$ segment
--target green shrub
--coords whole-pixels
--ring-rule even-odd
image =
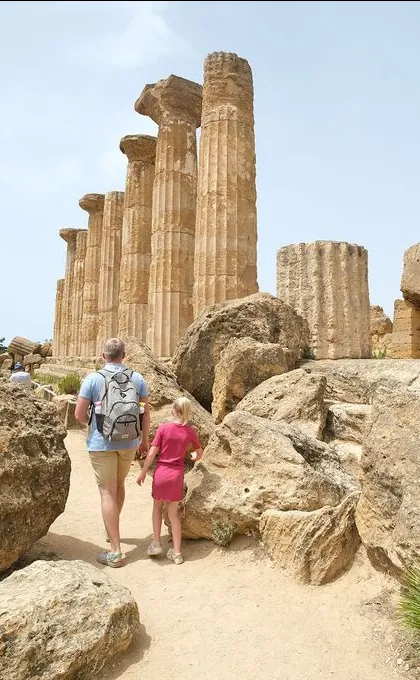
[[[58,394],[68,394],[77,395],[80,389],[81,383],[80,377],[76,374],[70,374],[63,377],[58,381],[57,386],[57,390]]]
[[[387,350],[385,346],[383,349],[379,349],[373,350],[372,355],[373,358],[376,359],[385,359],[387,355]]]
[[[402,620],[408,628],[418,631],[420,628],[420,568],[414,568],[407,571],[405,577],[405,586],[402,597],[399,604],[399,612]]]
[[[224,546],[228,545],[232,541],[234,534],[234,529],[231,524],[220,521],[212,521],[212,539],[217,545]]]

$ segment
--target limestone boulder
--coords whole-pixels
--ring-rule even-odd
[[[53,396],[51,400],[56,406],[60,419],[66,429],[66,430],[73,429],[85,429],[85,425],[78,422],[75,417],[76,399],[75,395],[66,394]],[[48,395],[45,396],[48,400]]]
[[[80,561],[36,561],[29,566],[14,573],[0,583],[1,628],[0,633],[0,677],[9,680],[26,680],[38,678],[45,680],[72,680],[94,677],[113,656],[126,650],[139,631],[139,618],[138,607],[129,590],[119,584],[91,565]]]
[[[347,491],[333,478],[321,470],[320,462],[316,452],[311,461],[309,450],[307,459],[297,451],[291,440],[283,432],[282,427],[287,425],[254,416],[242,411],[236,411],[227,415],[223,422],[217,426],[210,440],[203,459],[185,478],[187,492],[183,504],[183,535],[188,538],[212,538],[216,521],[230,526],[234,534],[243,534],[258,530],[260,517],[264,511],[270,509],[311,511],[327,505],[337,505]]]
[[[25,356],[23,362],[26,369],[27,366],[31,367],[32,366],[40,365],[43,363],[43,359],[41,355],[39,354],[29,354]]]
[[[3,365],[5,361],[10,362],[12,361],[12,358],[8,352],[2,352],[4,353],[0,353],[0,369]]]
[[[404,256],[403,272],[401,282],[401,291],[403,294],[404,299],[410,302],[416,307],[420,307],[420,244],[414,244],[405,251]]]
[[[360,542],[355,522],[355,512],[359,494],[355,493],[348,496],[336,507],[325,507],[310,512],[269,510],[263,513],[260,522],[260,531],[263,543],[274,562],[301,583],[319,585],[328,583],[342,575],[352,563]]]
[[[370,404],[379,387],[386,385],[391,386],[407,385],[413,392],[420,393],[420,360],[388,359],[384,360],[374,359],[344,359],[340,360],[305,361],[300,364],[303,369],[313,375],[324,375],[327,381],[326,398],[333,401],[366,404]]]
[[[382,307],[377,305],[371,305],[370,310],[370,327],[372,346],[372,353],[374,357],[386,356],[389,352],[392,341],[392,336],[393,324],[390,318],[385,313]]]
[[[327,414],[327,406],[324,401],[326,386],[326,378],[321,375],[310,375],[301,368],[288,373],[271,377],[250,392],[238,405],[237,410],[249,412],[254,415],[276,421],[293,422],[305,432],[321,439],[325,425]]]
[[[29,354],[33,353],[36,347],[36,343],[34,343],[26,338],[15,336],[11,341],[9,345],[9,353],[15,356],[23,357]]]
[[[331,441],[336,439],[349,442],[362,443],[367,419],[371,411],[371,406],[366,404],[331,403],[328,409],[326,429],[326,439]]]
[[[126,354],[125,363],[131,368],[141,373],[147,382],[149,393],[149,402],[151,406],[151,437],[153,437],[156,430],[160,423],[171,419],[172,402],[180,396],[187,396],[192,401],[192,413],[191,424],[197,429],[201,443],[205,446],[214,430],[214,423],[209,413],[197,402],[195,398],[179,385],[174,374],[169,365],[156,358],[148,346],[132,339],[125,339],[126,347]]]
[[[284,350],[280,345],[272,343],[261,343],[247,337],[245,338],[234,338],[230,340],[226,348],[221,351],[220,359],[215,368],[213,390],[212,414],[216,423],[220,423],[227,414],[233,410],[245,395],[258,385],[274,375],[282,374],[288,371],[288,363]]]
[[[19,558],[33,543],[46,534],[51,524],[64,510],[69,489],[70,477],[70,460],[64,445],[65,430],[60,422],[55,406],[37,398],[24,387],[4,381],[0,381],[0,571],[5,570]]]
[[[277,298],[267,293],[257,293],[250,296],[217,304],[204,310],[190,326],[176,348],[173,358],[173,363],[178,382],[193,395],[207,410],[211,410],[213,384],[215,367],[220,360],[221,353],[232,338],[250,337],[261,343],[276,343],[284,350],[289,369],[293,368],[303,349],[308,343],[308,334],[307,323],[289,306]]]
[[[372,405],[372,415],[367,424],[362,461],[363,476],[361,497],[357,508],[356,519],[357,526],[361,539],[367,550],[368,554],[375,566],[391,571],[397,576],[401,576],[406,568],[418,563],[420,559],[420,496],[419,491],[420,469],[419,443],[420,439],[420,395],[415,394],[406,387],[402,386],[393,389],[383,388],[377,392]]]

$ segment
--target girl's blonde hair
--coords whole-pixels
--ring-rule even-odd
[[[173,409],[176,414],[180,419],[183,425],[187,424],[190,419],[191,411],[191,402],[188,398],[184,397],[178,397],[173,403]]]

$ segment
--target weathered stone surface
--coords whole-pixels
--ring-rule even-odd
[[[401,282],[401,291],[403,294],[404,299],[412,303],[415,307],[420,308],[420,244],[414,244],[405,251],[404,256],[403,272]]]
[[[382,307],[375,305],[371,305],[370,310],[370,324],[372,348],[372,355],[380,358],[388,355],[392,341],[393,322],[386,315]]]
[[[355,493],[346,497],[337,507],[326,507],[310,512],[294,511],[284,512],[276,510],[269,510],[263,513],[260,522],[260,533],[265,547],[276,564],[283,568],[301,583],[320,585],[328,583],[337,578],[351,565],[360,542],[355,523],[355,509],[360,494]]]
[[[33,353],[36,346],[36,344],[31,341],[27,339],[22,337],[16,336],[11,341],[8,348],[8,353],[22,358],[28,354]]]
[[[310,511],[328,505],[335,505],[339,503],[344,493],[343,487],[308,462],[296,449],[289,438],[282,433],[283,424],[256,417],[244,412],[236,411],[227,415],[222,424],[217,426],[210,440],[203,460],[186,476],[187,494],[184,502],[183,535],[188,538],[212,538],[213,522],[218,521],[231,525],[235,534],[245,534],[258,529],[259,518],[266,509],[292,510],[297,509]]]
[[[360,404],[334,403],[329,406],[327,415],[326,434],[327,440],[337,439],[350,442],[362,443],[367,419],[371,411],[370,405]]]
[[[216,364],[214,377],[213,392],[212,414],[216,423],[220,423],[228,413],[234,410],[243,397],[255,387],[272,376],[284,373],[289,369],[285,353],[280,345],[272,343],[260,343],[249,337],[231,339],[226,348],[220,353],[220,361]]]
[[[147,115],[159,125],[156,152],[155,177],[153,191],[153,207],[151,249],[151,260],[148,297],[149,315],[147,342],[157,356],[170,356],[182,334],[192,321],[193,315],[192,305],[194,249],[197,186],[197,165],[196,128],[200,126],[202,97],[202,87],[191,81],[172,75],[167,78],[146,86],[135,104],[135,110],[142,115]]]
[[[192,394],[207,410],[211,409],[215,365],[219,362],[221,352],[232,338],[250,337],[259,342],[279,344],[285,352],[290,369],[293,367],[307,341],[307,327],[305,322],[287,305],[268,293],[257,293],[245,298],[220,303],[202,313],[191,325],[181,340],[173,356],[173,363],[179,383]]]
[[[118,333],[125,336],[134,337],[145,343],[148,326],[148,297],[151,249],[152,207],[153,185],[155,175],[156,137],[145,135],[132,135],[121,138],[120,149],[128,158],[122,232],[122,250],[121,257],[118,320]]]
[[[124,200],[124,192],[112,191],[105,194],[104,210],[102,228],[102,239],[98,296],[98,316],[97,353],[101,355],[106,339],[117,336],[118,326],[119,283],[120,277],[121,241]]]
[[[394,304],[394,311],[393,328],[391,345],[388,351],[389,356],[396,359],[409,358],[416,359],[420,359],[420,309],[417,309],[412,303],[405,300],[396,300]]]
[[[56,286],[55,311],[53,337],[53,356],[59,356],[62,349],[62,333],[63,309],[64,279],[58,279]]]
[[[52,356],[52,346],[51,342],[45,342],[40,345],[40,347],[38,351],[42,358],[46,358]]]
[[[277,296],[295,309],[308,323],[310,334],[309,350],[316,359],[362,358],[371,356],[370,315],[368,280],[368,253],[363,247],[351,243],[328,241],[318,241],[311,243],[302,243],[279,248],[277,255]]]
[[[70,335],[69,347],[68,351],[71,356],[77,356],[81,354],[82,340],[83,299],[84,287],[85,261],[87,238],[87,230],[80,230],[76,237],[76,247],[73,272],[73,294],[71,318],[72,318],[72,327]]]
[[[63,293],[62,310],[61,333],[61,345],[57,353],[58,356],[65,356],[69,354],[70,348],[70,343],[72,335],[73,322],[72,315],[72,308],[74,292],[74,264],[76,253],[76,244],[77,234],[83,230],[70,228],[65,228],[60,230],[59,235],[67,244],[66,263]]]
[[[54,406],[36,398],[24,387],[6,382],[0,382],[0,571],[5,569],[18,559],[34,542],[46,534],[52,522],[63,512],[68,494],[70,479],[70,461],[64,445],[65,430],[60,423]]]
[[[38,678],[45,680],[69,680],[96,675],[113,656],[126,650],[139,631],[139,615],[137,605],[129,590],[118,584],[98,569],[81,561],[36,561],[29,566],[16,572],[0,583],[1,628],[0,633],[0,677],[9,680],[27,680]]]
[[[318,374],[326,375],[327,380],[326,397],[332,401],[365,404],[370,404],[380,385],[407,385],[415,392],[420,391],[420,360],[379,360],[371,359],[367,360],[310,361],[301,363],[302,368],[313,375]]]
[[[7,360],[7,361],[11,361],[12,358],[8,352],[2,352],[4,353],[0,353],[0,367],[2,367],[4,362]]]
[[[253,97],[253,85],[251,68],[246,60],[232,53],[218,52],[207,56],[204,67],[203,109],[202,113],[197,200],[197,226],[194,265],[194,317],[198,315],[207,307],[223,301],[247,296],[258,291],[257,276],[257,234]]]
[[[29,354],[24,357],[24,358],[23,362],[25,367],[27,366],[40,365],[43,363],[43,359],[41,355],[39,354]]]
[[[88,229],[86,247],[83,296],[83,316],[81,330],[81,344],[80,351],[82,356],[89,357],[96,353],[98,328],[99,321],[98,314],[99,281],[101,257],[102,231],[105,198],[104,194],[91,193],[83,196],[79,201],[79,206],[89,214]]]
[[[361,462],[362,458],[362,445],[358,443],[338,440],[334,440],[330,442],[330,448],[337,456],[343,469],[357,482],[357,488],[361,487],[363,473],[362,472]]]
[[[157,428],[160,423],[171,419],[172,404],[175,399],[182,395],[188,397],[192,403],[192,414],[191,423],[197,430],[201,442],[205,447],[214,429],[214,424],[210,415],[187,391],[180,387],[173,372],[154,356],[149,347],[133,339],[125,339],[126,345],[126,353],[125,364],[131,368],[140,372],[146,380],[149,391],[149,402],[151,406],[151,437],[153,437]]]
[[[60,419],[66,430],[73,429],[85,429],[85,426],[78,422],[75,417],[76,397],[73,395],[64,394],[62,395],[53,396],[52,401],[57,409]]]
[[[419,446],[420,434],[420,395],[403,386],[381,389],[375,395],[372,406],[372,414],[367,426],[362,461],[363,474],[362,493],[357,509],[356,518],[357,527],[362,541],[366,548],[369,556],[375,565],[401,576],[406,568],[418,564],[420,557],[420,501],[419,490],[420,468]]]
[[[237,410],[246,411],[256,416],[276,421],[283,420],[289,423],[293,423],[306,433],[318,438],[322,438],[327,416],[327,406],[324,402],[326,380],[324,376],[313,376],[307,373],[302,369],[298,369],[286,374],[274,376],[262,383],[250,392],[238,405]]]

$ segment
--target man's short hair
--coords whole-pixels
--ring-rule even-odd
[[[120,339],[116,338],[111,338],[106,341],[104,345],[104,355],[107,361],[111,362],[123,358],[125,354],[125,346],[124,342]]]

